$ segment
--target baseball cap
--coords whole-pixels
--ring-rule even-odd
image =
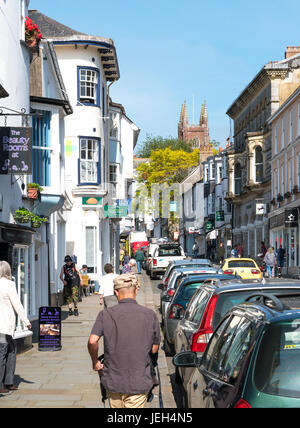
[[[64,260],[66,262],[71,262],[74,260],[70,257],[72,256],[67,255]]]
[[[135,287],[139,284],[135,275],[131,273],[126,273],[128,274],[124,274],[120,275],[113,280],[114,284],[114,289],[117,290],[124,288],[133,287]]]

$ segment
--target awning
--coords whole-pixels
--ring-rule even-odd
[[[59,195],[41,194],[41,198],[40,201],[36,201],[33,207],[33,211],[34,213],[39,215],[40,216],[48,217],[53,213],[59,210],[63,207],[65,201],[65,197],[63,195]]]

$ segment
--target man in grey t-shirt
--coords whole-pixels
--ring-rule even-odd
[[[155,312],[136,303],[137,287],[137,280],[135,275],[128,273],[114,279],[114,288],[119,304],[109,309],[105,309],[99,313],[90,335],[88,347],[92,362],[94,371],[102,371],[101,381],[107,392],[111,408],[127,408],[131,407],[140,408],[144,407],[149,392],[153,386],[153,380],[150,367],[150,353],[154,354],[158,352],[160,341],[160,326]],[[104,361],[103,366],[98,360],[98,342],[102,336],[104,340]]]

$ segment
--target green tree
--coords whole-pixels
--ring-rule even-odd
[[[151,152],[154,151],[168,148],[175,151],[178,150],[183,150],[184,152],[191,153],[193,150],[193,146],[192,142],[186,142],[172,137],[164,138],[160,136],[154,137],[150,135],[146,135],[146,140],[142,143],[142,147],[137,151],[137,157],[142,158],[150,158]]]

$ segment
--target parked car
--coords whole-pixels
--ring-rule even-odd
[[[181,260],[174,260],[170,261],[166,271],[162,279],[162,283],[163,283],[166,289],[168,282],[168,281],[173,270],[177,268],[192,267],[190,266],[197,267],[213,267],[212,262],[208,259],[185,259]]]
[[[254,260],[249,258],[229,258],[225,260],[222,269],[224,273],[232,275],[237,274],[243,279],[263,279],[263,274],[260,268]]]
[[[174,345],[176,353],[187,351],[196,352],[200,358],[203,354],[212,335],[221,320],[232,307],[245,301],[245,299],[254,293],[262,292],[272,294],[276,293],[286,295],[300,293],[300,284],[272,283],[250,282],[239,280],[234,283],[225,281],[221,285],[213,281],[209,284],[205,283],[194,295],[187,308],[183,318],[177,325],[176,331],[174,335]],[[176,369],[176,382],[182,382],[184,399],[186,399],[186,394],[188,385],[191,375],[192,369],[183,367]]]
[[[258,291],[249,295],[246,302],[233,307],[225,316],[214,332],[200,361],[197,354],[191,351],[179,353],[174,357],[173,362],[177,367],[193,367],[191,376],[187,385],[187,403],[190,408],[295,408],[300,407],[300,299],[299,287],[293,284],[277,285],[276,289],[273,285],[266,294]]]
[[[160,304],[162,319],[162,326],[164,323],[165,315],[166,315],[168,307],[176,291],[178,284],[186,277],[190,278],[204,274],[215,274],[213,275],[223,274],[222,270],[218,268],[208,267],[202,267],[198,268],[194,266],[190,267],[178,268],[173,269],[170,275],[169,280],[166,287],[167,288],[163,287],[160,299],[161,304]],[[228,279],[228,277],[225,278]]]
[[[164,334],[164,347],[167,355],[174,355],[174,334],[179,320],[183,318],[186,308],[193,295],[203,284],[206,280],[216,278],[216,276],[225,280],[231,279],[236,281],[236,277],[232,276],[230,279],[228,275],[215,273],[209,274],[200,274],[193,277],[183,277],[178,285],[174,295],[165,315],[164,326],[163,330]]]
[[[154,249],[158,247],[158,244],[156,243],[150,243],[148,247],[147,246],[146,257],[145,269],[147,274],[150,275],[150,265],[151,263],[154,250]]]
[[[179,244],[175,243],[166,243],[164,244],[160,244],[155,248],[152,259],[150,265],[150,275],[151,279],[155,279],[155,277],[163,275],[167,269],[170,262],[174,260],[182,260],[186,258],[185,254],[182,248]]]

